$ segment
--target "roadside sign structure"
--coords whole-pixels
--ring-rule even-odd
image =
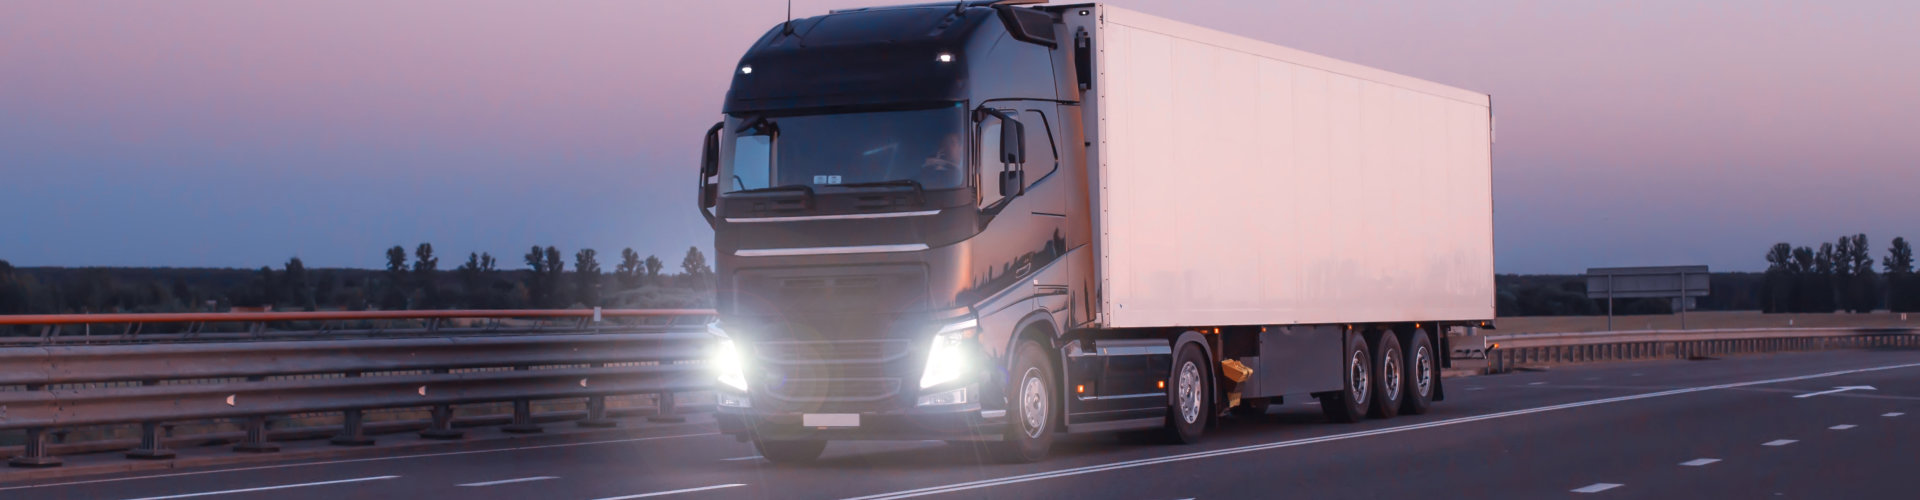
[[[1710,276],[1707,265],[1688,266],[1589,268],[1587,272],[1587,294],[1590,299],[1607,298],[1608,330],[1613,330],[1613,303],[1615,298],[1677,298],[1682,330],[1686,328],[1686,311],[1689,307],[1689,298],[1709,296]]]

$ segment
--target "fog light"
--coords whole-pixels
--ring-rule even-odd
[[[969,392],[968,388],[961,388],[932,394],[923,395],[918,398],[917,406],[935,406],[965,404],[969,402]]]
[[[744,395],[732,394],[724,392],[718,392],[717,403],[721,407],[742,408],[751,408],[751,401]]]

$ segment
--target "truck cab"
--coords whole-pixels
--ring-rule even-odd
[[[1006,358],[1022,335],[1052,351],[1057,333],[1081,321],[1069,305],[1086,299],[1084,248],[1088,241],[1085,169],[1074,168],[1084,152],[1079,97],[1069,35],[1055,13],[990,0],[836,11],[777,25],[754,43],[736,67],[720,121],[708,131],[700,182],[701,209],[715,230],[718,321],[712,328],[740,369],[722,376],[720,413],[723,429],[768,448],[797,447],[802,456],[824,439],[908,439],[996,440],[1006,436]],[[1054,376],[1033,396],[1057,401],[1063,389]],[[1079,253],[1080,266],[1065,262]]]

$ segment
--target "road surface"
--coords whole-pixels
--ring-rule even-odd
[[[779,468],[756,458],[751,448],[699,425],[680,435],[363,459],[254,465],[0,485],[0,498],[421,499],[489,499],[974,498],[1226,499],[1271,498],[1917,498],[1920,490],[1920,351],[1860,350],[1560,367],[1550,371],[1448,379],[1448,399],[1427,415],[1342,425],[1325,423],[1312,403],[1288,402],[1260,418],[1227,418],[1197,446],[1164,445],[1143,437],[1102,434],[1066,436],[1045,463],[1019,465],[995,464],[968,447],[934,442],[832,444],[820,464]]]

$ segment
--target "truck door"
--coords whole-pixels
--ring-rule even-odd
[[[1069,276],[1065,265],[1051,266],[1065,251],[1066,209],[1068,184],[1059,173],[1057,106],[1052,103],[1033,101],[994,102],[992,107],[1020,122],[1024,130],[1025,162],[1017,166],[996,168],[997,162],[989,160],[998,156],[998,141],[983,139],[978,185],[994,187],[982,190],[982,207],[1004,202],[993,223],[1020,227],[1024,255],[1019,258],[1016,273],[1034,287],[1035,307],[1054,313],[1057,321],[1064,321],[1063,315],[1069,305],[1068,294]],[[1002,170],[1015,167],[1021,171],[1023,191],[1002,196],[998,187]],[[982,122],[981,138],[998,137],[1001,125],[995,117]]]

